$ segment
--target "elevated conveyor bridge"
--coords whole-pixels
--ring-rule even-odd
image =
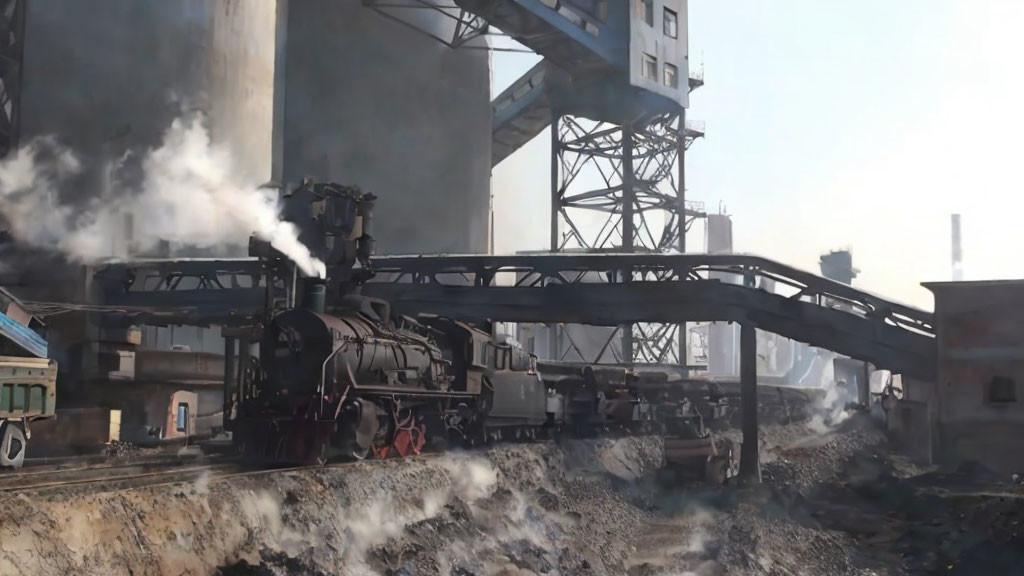
[[[846,285],[762,257],[742,255],[666,254],[543,254],[506,256],[444,256],[376,257],[377,278],[363,287],[365,294],[389,300],[397,313],[434,313],[467,320],[543,323],[572,323],[609,326],[648,322],[671,323],[710,321],[738,322],[871,363],[888,370],[921,379],[933,379],[936,366],[935,330],[931,313],[891,301]],[[112,264],[99,268],[94,275],[95,304],[118,314],[125,322],[247,326],[259,320],[267,298],[260,262],[252,259],[230,260],[165,260]],[[54,305],[29,303],[35,310],[52,310]],[[773,293],[763,288],[767,279],[776,285]]]
[[[368,284],[364,292],[389,300],[399,312],[429,312],[469,319],[539,323],[571,323],[612,326],[633,323],[670,323],[721,321],[744,323],[785,337],[873,363],[879,367],[925,380],[934,377],[936,348],[932,314],[761,257],[744,255],[650,254],[553,254],[549,255],[384,257],[376,261],[378,274],[392,281]],[[763,280],[771,280],[781,294],[763,290]],[[508,275],[509,285],[498,285],[497,278]],[[593,282],[595,273],[603,277],[601,282]]]

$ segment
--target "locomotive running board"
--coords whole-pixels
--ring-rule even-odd
[[[353,390],[358,392],[379,394],[384,395],[427,396],[454,398],[471,398],[480,395],[470,392],[436,391],[413,388],[398,388],[383,386],[362,386],[350,384]]]

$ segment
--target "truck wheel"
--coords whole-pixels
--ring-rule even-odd
[[[12,422],[8,422],[2,426],[0,433],[0,467],[10,467],[16,469],[20,469],[24,463],[26,443],[26,439],[23,431],[21,427]]]

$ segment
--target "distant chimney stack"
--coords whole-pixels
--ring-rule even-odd
[[[961,219],[960,214],[952,214],[951,221],[952,257],[952,277],[953,281],[963,281],[962,255],[961,234]]]
[[[837,250],[821,256],[819,262],[822,276],[848,285],[852,284],[852,280],[858,276],[859,270],[853,267],[852,260],[852,253],[848,250]]]

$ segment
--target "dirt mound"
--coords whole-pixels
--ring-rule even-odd
[[[499,574],[616,574],[640,530],[645,514],[630,502],[628,493],[634,480],[660,465],[661,446],[656,438],[566,442],[562,444],[507,445],[482,454],[455,453],[397,461],[364,462],[341,466],[220,479],[209,478],[190,484],[111,492],[1,496],[0,507],[18,513],[0,520],[0,573],[65,573],[88,574]]]
[[[10,512],[0,520],[0,574],[298,575],[481,576],[486,575],[785,576],[903,575],[932,573],[986,575],[1024,573],[1023,498],[1013,492],[987,493],[975,482],[965,488],[961,476],[919,475],[911,480],[870,419],[855,416],[824,433],[798,425],[766,426],[761,434],[765,482],[759,486],[718,489],[664,484],[661,441],[648,437],[502,446],[491,450],[221,478],[205,477],[193,483],[119,491],[85,490],[0,496],[0,508]]]

